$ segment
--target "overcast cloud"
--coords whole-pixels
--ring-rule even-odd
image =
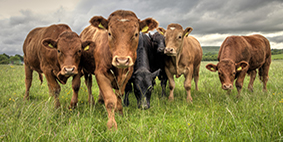
[[[232,0],[180,0],[176,1],[168,0],[157,1],[151,0],[123,0],[117,1],[105,0],[101,1],[93,0],[63,0],[59,1],[55,0],[44,1],[38,0],[27,0],[23,1],[17,0],[0,0],[0,54],[5,53],[9,55],[18,54],[23,55],[22,46],[24,40],[29,31],[36,27],[48,26],[52,24],[63,23],[68,24],[73,30],[79,34],[85,27],[89,25],[89,20],[96,15],[101,15],[106,18],[114,11],[120,9],[133,10],[140,19],[144,19],[148,17],[152,17],[158,21],[161,27],[166,28],[169,23],[178,23],[182,25],[184,29],[189,26],[193,27],[194,31],[190,34],[194,36],[200,41],[202,46],[220,46],[226,37],[232,35],[247,35],[255,33],[259,33],[264,35],[270,40],[272,48],[283,48],[283,0]]]

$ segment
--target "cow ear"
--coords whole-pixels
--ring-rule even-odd
[[[96,27],[100,29],[104,29],[107,30],[108,28],[108,21],[104,18],[101,16],[94,16],[94,18],[93,16],[89,22],[92,24],[90,25],[94,25],[92,26]]]
[[[42,40],[42,45],[47,48],[52,49],[57,49],[57,41],[56,41],[52,39],[47,38]]]
[[[236,65],[236,71],[239,72],[243,70],[244,70],[248,69],[249,65],[246,61],[242,61],[238,63],[236,63],[235,67]]]
[[[193,28],[192,27],[188,27],[184,30],[183,35],[183,36],[187,36],[186,37],[192,32]]]
[[[213,72],[216,72],[218,70],[217,65],[211,64],[212,63],[206,65],[206,67],[207,69]]]
[[[82,49],[85,51],[87,51],[91,48],[95,48],[95,43],[92,41],[86,41],[82,43]]]
[[[152,78],[153,79],[155,79],[158,75],[159,77],[159,75],[161,71],[161,69],[159,69],[157,70],[151,74]]]
[[[159,23],[155,20],[151,18],[148,18],[139,22],[139,30],[144,33],[148,33],[146,32],[151,31],[158,27]]]
[[[162,34],[160,35],[165,35],[166,31],[164,28],[160,27],[157,28],[158,33]]]

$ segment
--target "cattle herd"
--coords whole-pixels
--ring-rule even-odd
[[[185,78],[184,85],[187,95],[187,101],[190,102],[193,100],[191,96],[191,81],[194,77],[195,89],[198,90],[199,69],[202,57],[202,49],[198,40],[188,34],[194,29],[188,26],[184,31],[182,26],[178,24],[169,24],[166,30],[158,26],[158,22],[150,17],[140,21],[132,11],[118,10],[110,14],[107,20],[101,16],[95,16],[90,19],[90,25],[83,30],[80,35],[73,32],[69,26],[65,24],[59,24],[46,27],[36,28],[29,32],[24,42],[23,46],[25,69],[25,81],[26,89],[24,99],[29,101],[29,92],[32,82],[32,75],[33,71],[37,72],[42,83],[42,74],[44,74],[48,83],[50,95],[54,96],[55,109],[60,106],[59,98],[60,90],[60,86],[58,82],[65,85],[69,77],[73,77],[72,82],[73,95],[70,104],[69,108],[76,108],[78,101],[78,92],[81,84],[80,79],[84,76],[89,95],[88,100],[90,104],[94,104],[91,88],[92,86],[92,75],[95,75],[97,83],[99,87],[99,102],[104,102],[108,115],[107,127],[117,129],[117,124],[115,120],[115,112],[123,113],[123,105],[128,107],[129,103],[128,96],[133,87],[139,108],[146,109],[150,108],[150,99],[152,90],[155,83],[155,77],[160,79],[162,90],[162,96],[166,96],[165,90],[168,79],[169,81],[169,101],[174,99],[174,90],[175,86],[174,77],[178,78],[183,74]],[[217,64],[207,64],[206,68],[210,71],[214,72],[218,71],[219,78],[223,89],[229,92],[233,89],[233,83],[236,78],[235,85],[237,89],[239,98],[246,72],[250,75],[249,90],[253,91],[253,83],[256,77],[257,69],[260,79],[263,83],[263,90],[266,90],[266,84],[268,80],[268,73],[271,61],[271,51],[269,41],[264,37],[260,35],[252,35],[250,36],[231,36],[227,37],[220,47]],[[153,34],[143,34],[155,29],[158,31]],[[122,104],[123,94],[124,99]]]

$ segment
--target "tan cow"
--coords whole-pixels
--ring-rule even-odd
[[[115,116],[114,111],[119,111],[122,115],[122,104],[121,97],[124,93],[125,86],[131,76],[133,72],[133,65],[137,57],[136,52],[138,44],[139,36],[140,31],[144,32],[148,32],[149,30],[153,30],[158,26],[158,22],[150,18],[141,21],[137,17],[134,12],[121,10],[118,10],[114,12],[106,19],[101,16],[94,16],[90,21],[90,25],[83,30],[80,36],[83,40],[91,40],[95,42],[96,47],[94,50],[93,54],[95,62],[95,69],[94,73],[100,90],[100,95],[103,99],[108,113],[108,119],[107,126],[110,130],[113,126],[117,130],[117,124],[115,120]],[[116,89],[114,94],[112,88]]]
[[[218,59],[219,63],[217,65],[211,64],[206,64],[206,68],[211,71],[214,72],[218,71],[219,78],[222,85],[222,89],[227,90],[230,92],[233,88],[233,83],[236,78],[236,86],[238,93],[237,97],[240,97],[240,93],[243,85],[243,81],[247,72],[250,76],[250,81],[248,87],[249,90],[253,91],[253,83],[255,79],[256,75],[256,69],[260,70],[259,71],[260,80],[263,82],[263,90],[266,91],[266,84],[268,80],[268,75],[269,69],[271,62],[271,54],[270,43],[266,38],[261,35],[253,35],[249,36],[231,36],[227,37],[220,47],[218,55]]]
[[[198,40],[193,37],[187,35],[193,30],[191,27],[187,27],[184,31],[181,25],[177,24],[171,24],[167,26],[167,30],[160,28],[157,29],[158,32],[165,35],[165,41],[166,47],[163,53],[167,55],[165,59],[165,71],[167,76],[169,80],[169,87],[170,91],[169,100],[173,100],[174,96],[173,92],[175,87],[174,76],[175,74],[178,79],[183,73],[185,77],[184,86],[187,93],[187,102],[192,101],[191,92],[191,81],[193,77],[194,79],[196,91],[198,88],[199,70],[202,57],[202,49]]]
[[[73,96],[71,102],[71,107],[76,105],[77,101],[78,93],[80,87],[81,67],[79,66],[82,52],[84,48],[88,46],[92,43],[91,41],[81,42],[80,38],[76,33],[72,32],[68,25],[62,24],[53,25],[46,27],[36,28],[29,32],[24,42],[23,46],[25,69],[25,80],[26,90],[24,98],[28,100],[29,98],[29,90],[31,86],[32,82],[32,74],[34,70],[39,73],[39,78],[42,83],[42,73],[44,74],[47,80],[50,94],[55,97],[55,106],[57,109],[60,105],[59,99],[60,87],[57,80],[63,84],[66,84],[68,78],[73,76],[72,86],[73,90]]]

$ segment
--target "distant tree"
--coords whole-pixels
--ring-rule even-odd
[[[22,58],[24,57],[18,54],[14,55],[18,57],[19,57],[22,62],[24,58]]]
[[[21,61],[20,57],[16,56],[11,56],[10,59],[9,59],[11,64],[20,64],[21,62]]]
[[[8,64],[9,62],[9,58],[6,56],[2,54],[0,56],[0,64]]]
[[[4,53],[5,54],[1,54],[7,57],[9,60],[10,56]]]

